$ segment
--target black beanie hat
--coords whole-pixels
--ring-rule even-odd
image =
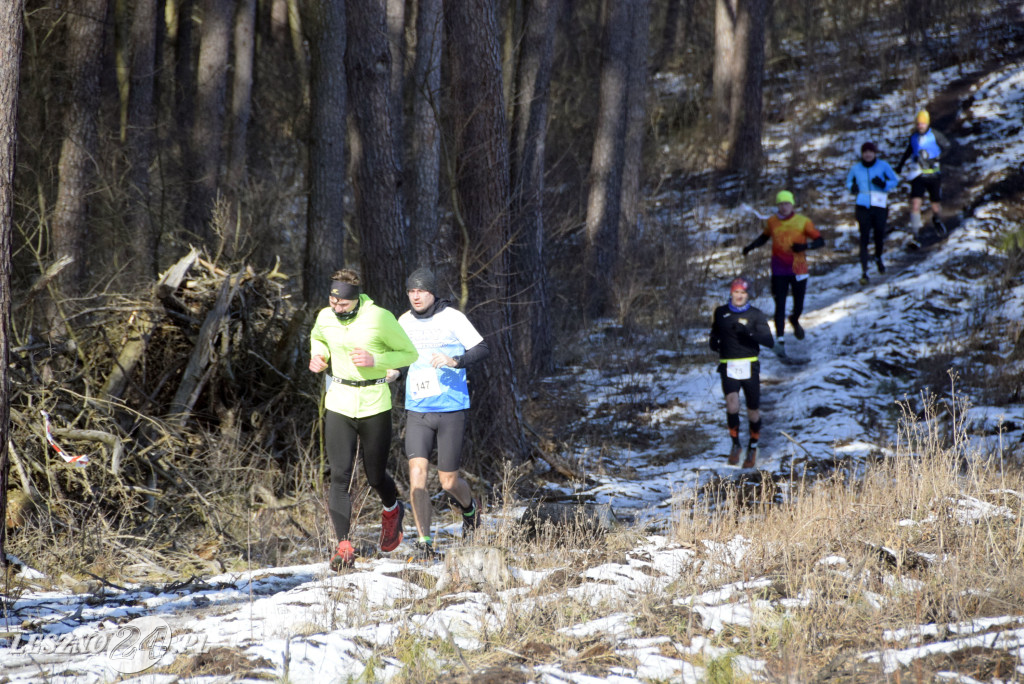
[[[406,284],[406,290],[419,289],[424,290],[436,296],[436,280],[434,274],[426,267],[417,268],[407,279]]]

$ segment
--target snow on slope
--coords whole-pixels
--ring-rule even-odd
[[[429,595],[443,568],[385,560],[361,563],[350,574],[334,575],[321,564],[227,574],[176,588],[105,588],[90,595],[38,590],[11,597],[6,612],[6,647],[0,648],[0,673],[8,682],[109,682],[118,676],[98,639],[134,617],[153,616],[166,620],[180,650],[241,648],[254,678],[268,674],[298,682],[389,680],[404,664],[378,652],[404,634],[432,635],[451,644],[453,652],[481,649],[483,633],[498,629],[529,602],[552,601],[590,606],[593,617],[563,628],[565,636],[582,640],[600,635],[630,667],[614,667],[601,681],[699,681],[705,672],[698,664],[725,654],[709,637],[756,619],[782,619],[790,611],[799,611],[812,597],[758,598],[769,578],[722,584],[728,569],[738,566],[750,543],[739,536],[726,546],[704,544],[699,563],[708,590],[696,596],[676,596],[671,603],[699,615],[705,631],[684,643],[666,636],[649,638],[638,631],[634,614],[637,595],[667,589],[684,568],[694,568],[697,551],[661,536],[649,536],[619,562],[609,562],[580,573],[578,585],[562,592],[526,597],[548,573],[514,569],[515,586],[497,591],[467,591],[446,596],[432,612],[409,611],[411,603]],[[802,451],[781,434],[792,436],[819,459],[884,451],[895,438],[893,403],[907,379],[918,372],[914,359],[961,350],[969,324],[979,319],[1020,319],[1024,286],[997,293],[986,279],[1002,257],[991,244],[1006,219],[1002,205],[982,206],[943,244],[918,259],[892,252],[889,273],[862,290],[852,285],[859,272],[856,264],[827,267],[817,253],[805,321],[809,339],[790,343],[791,352],[812,358],[807,367],[786,366],[766,352],[763,362],[767,407],[761,466],[776,472],[791,468]],[[577,445],[579,462],[589,464],[593,484],[575,491],[657,525],[668,520],[672,503],[706,478],[735,472],[721,456],[727,448],[718,379],[713,367],[665,365],[649,375],[616,376],[613,372],[581,369],[571,377],[591,397],[585,421],[606,420],[600,406],[629,399],[637,386],[653,404],[648,416],[651,429],[668,436],[681,425],[696,425],[712,446],[700,457],[672,460],[672,448],[658,441],[646,449]],[[1024,141],[1016,133],[1024,116],[1024,66],[1014,64],[989,75],[974,87],[970,136],[960,139],[979,153],[963,175],[981,180],[1024,158]],[[859,656],[888,672],[933,652],[963,650],[981,644],[1024,659],[1024,615],[1013,614],[1000,618],[919,627],[885,635],[893,647]],[[977,446],[995,449],[1019,443],[1024,432],[1024,407],[972,407],[967,414],[968,425],[978,428]],[[836,205],[849,208],[840,173],[851,161],[850,155],[827,157],[829,148],[853,149],[860,134],[843,132],[840,146],[812,142],[808,152],[820,167],[837,169],[835,176],[818,179]],[[880,126],[879,121],[901,121],[898,94],[869,103],[860,116],[887,150],[899,150],[905,125]],[[710,252],[719,280],[707,306],[721,299],[724,284],[742,264],[733,247]],[[566,665],[545,664],[529,670],[538,682],[586,682],[598,680]],[[752,680],[769,679],[762,661],[739,657],[731,665]],[[1013,512],[979,506],[985,502],[953,501],[964,516],[1004,516]],[[740,215],[723,209],[711,230],[724,232]],[[172,672],[140,676],[131,682],[183,682]],[[849,571],[844,557],[826,556],[820,561],[840,573]],[[852,220],[824,228],[834,236],[851,234]],[[56,643],[72,644],[72,653],[46,653]],[[941,71],[931,80],[934,91],[951,75]],[[704,330],[682,332],[702,345]],[[226,681],[224,677],[195,677],[188,681]],[[157,665],[172,663],[173,647]],[[786,131],[769,131],[777,142]],[[24,573],[28,587],[39,579]],[[755,304],[772,309],[763,296]],[[427,652],[423,658],[452,658]],[[966,681],[953,672],[941,676]]]

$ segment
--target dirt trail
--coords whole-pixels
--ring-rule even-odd
[[[979,156],[963,126],[973,102],[971,92],[974,86],[993,73],[1015,63],[1024,63],[1024,39],[1013,42],[1013,50],[987,62],[981,67],[948,83],[927,105],[934,126],[948,135],[955,144],[948,162],[943,167],[943,216],[952,240],[957,239],[956,230],[972,212],[980,197],[993,194],[1024,197],[1024,171],[1016,171],[994,185],[985,187],[980,193],[970,191],[971,183],[965,167]],[[770,418],[778,409],[786,405],[788,392],[773,391],[773,387],[790,385],[805,367],[799,365],[775,363],[771,365],[772,372],[762,376],[763,387],[761,406],[765,421],[761,442],[777,448],[791,441],[780,432],[786,428]],[[897,280],[902,274],[927,258],[930,252],[938,246],[940,241],[915,251],[889,248],[886,259],[888,267],[886,275],[871,274],[871,287]],[[809,299],[804,316],[826,309],[861,289],[852,281],[848,285],[815,291]],[[1012,30],[1014,37],[1024,36],[1024,21],[1015,12]],[[832,260],[821,276],[827,276],[848,265],[846,261]],[[791,443],[795,457],[804,456],[798,440]],[[898,217],[889,217],[902,225],[908,223],[906,213]],[[739,473],[732,476],[736,480],[749,479],[749,474]],[[787,465],[784,460],[779,469],[784,471]],[[770,315],[770,303],[765,311]],[[818,418],[828,419],[826,413]],[[788,391],[799,391],[789,386]]]
[[[934,128],[946,134],[954,145],[942,167],[943,218],[950,231],[955,230],[972,209],[972,198],[967,196],[967,189],[971,184],[965,175],[964,166],[978,157],[970,142],[960,143],[965,132],[964,123],[968,120],[970,107],[973,103],[971,91],[975,85],[994,72],[1011,64],[1024,62],[1024,18],[1017,7],[1003,9],[1006,22],[1006,35],[1002,44],[1005,50],[973,71],[949,82],[927,105]],[[910,259],[924,258],[922,254]]]

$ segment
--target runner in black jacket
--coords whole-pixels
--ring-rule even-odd
[[[764,313],[749,304],[749,284],[742,278],[735,278],[730,287],[730,302],[715,309],[709,340],[710,348],[720,354],[719,372],[726,401],[727,423],[732,442],[728,463],[735,466],[744,455],[743,468],[755,468],[761,422],[759,407],[760,394],[758,353],[761,346],[768,348],[774,347],[774,341]],[[742,449],[739,437],[739,392],[742,388],[745,397],[748,414],[750,440],[747,449]]]

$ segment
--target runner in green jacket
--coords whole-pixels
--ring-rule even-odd
[[[404,512],[394,481],[386,471],[392,435],[391,392],[386,382],[387,369],[409,365],[419,357],[415,347],[392,313],[375,305],[367,295],[360,293],[360,278],[353,270],[345,269],[333,274],[328,307],[319,311],[311,333],[309,370],[318,374],[330,368],[325,404],[324,433],[331,473],[329,511],[339,543],[330,564],[335,569],[353,565],[355,553],[349,539],[351,511],[350,489],[357,443],[362,443],[364,469],[368,482],[378,494],[384,507],[379,547],[384,551],[392,551],[401,543]]]

